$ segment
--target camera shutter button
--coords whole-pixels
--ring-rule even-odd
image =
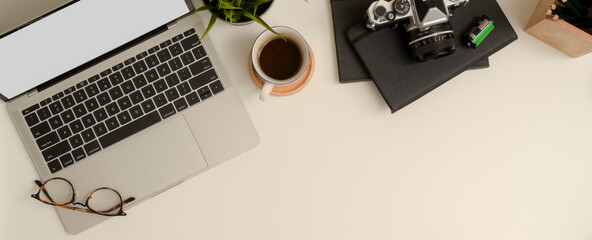
[[[375,9],[375,15],[379,17],[383,17],[386,13],[387,12],[385,7],[383,6],[377,6]]]
[[[390,21],[394,20],[395,18],[395,14],[392,12],[390,12],[388,13],[386,18]]]

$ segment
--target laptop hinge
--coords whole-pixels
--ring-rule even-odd
[[[168,24],[167,23],[167,28],[170,29],[174,28],[174,27],[178,26],[178,22],[177,21],[173,21],[175,22],[172,22]]]
[[[29,97],[33,96],[38,93],[38,90],[36,89],[32,89],[31,91],[27,92],[27,96]]]

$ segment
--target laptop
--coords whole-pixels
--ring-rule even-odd
[[[236,90],[228,78],[207,37],[202,40],[203,24],[198,16],[191,13],[195,8],[189,0],[85,0],[81,1],[59,0],[0,0],[0,95],[7,103],[8,111],[42,180],[60,177],[70,180],[77,192],[77,201],[84,202],[89,193],[100,187],[109,187],[117,190],[126,199],[133,196],[136,200],[125,206],[127,209],[256,146],[259,142],[259,137]],[[111,217],[92,214],[56,207],[67,232],[73,234],[79,233]]]

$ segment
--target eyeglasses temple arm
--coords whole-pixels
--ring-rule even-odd
[[[54,202],[54,201],[43,186],[43,183],[41,181],[37,180],[35,180],[35,182],[43,193],[47,196],[50,201]],[[38,194],[36,195],[32,195],[32,197],[37,198],[39,197]]]

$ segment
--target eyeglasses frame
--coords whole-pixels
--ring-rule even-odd
[[[77,193],[72,183],[66,179],[59,177],[49,179],[42,183],[41,181],[35,179],[35,183],[39,186],[39,190],[36,194],[32,194],[31,197],[38,200],[43,203],[50,205],[61,207],[72,210],[84,212],[89,213],[93,213],[105,216],[124,216],[128,215],[123,211],[123,205],[127,204],[135,200],[134,196],[129,198],[124,201],[119,192],[112,188],[107,187],[103,187],[96,189],[89,194],[86,199],[85,203],[77,202],[76,199]],[[101,190],[110,190],[115,192],[120,199],[120,203],[112,208],[105,211],[98,211],[91,208],[88,204],[90,199],[93,194]],[[53,180],[62,180],[68,183],[72,189],[72,196],[68,202],[64,203],[55,203],[45,189],[45,184]],[[52,203],[41,199],[40,195],[42,190]],[[115,210],[118,208],[120,209],[116,214],[108,213]],[[75,206],[66,206],[70,204]],[[76,205],[79,205],[83,207],[77,207]]]

